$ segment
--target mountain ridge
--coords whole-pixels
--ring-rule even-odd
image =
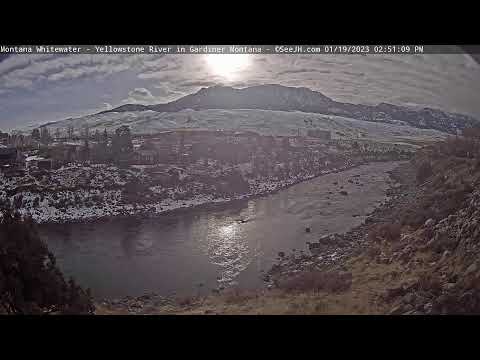
[[[433,129],[452,134],[456,134],[458,130],[478,124],[478,120],[467,115],[452,113],[427,107],[420,109],[412,109],[405,106],[395,105],[383,102],[376,105],[367,105],[338,102],[324,95],[320,92],[304,87],[290,87],[277,84],[264,84],[241,88],[219,85],[203,88],[196,92],[167,103],[149,105],[133,104],[127,104],[98,113],[141,111],[176,112],[186,109],[198,110],[217,109],[231,110],[236,109],[254,109],[284,111],[296,111],[348,117],[359,120],[386,123],[406,123],[414,127],[424,129]]]

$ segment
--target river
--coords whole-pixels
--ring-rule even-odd
[[[40,225],[40,234],[56,257],[59,266],[66,276],[73,276],[79,284],[90,288],[95,298],[116,298],[142,295],[148,291],[167,296],[182,296],[204,294],[219,286],[235,285],[244,288],[254,288],[262,285],[261,275],[274,263],[279,251],[307,251],[306,241],[313,242],[323,235],[338,232],[344,232],[362,223],[365,218],[385,197],[385,192],[391,181],[387,172],[395,168],[400,162],[384,162],[364,165],[341,172],[324,175],[288,188],[267,196],[228,204],[211,209],[201,208],[161,215],[154,218],[114,218],[105,222]],[[306,232],[307,226],[312,231]],[[346,191],[346,195],[339,192]]]

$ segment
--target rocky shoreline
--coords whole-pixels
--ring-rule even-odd
[[[391,172],[391,178],[397,183],[387,191],[389,198],[369,215],[362,224],[342,234],[335,234],[319,237],[318,241],[309,243],[310,254],[293,251],[289,254],[279,253],[278,262],[265,274],[266,287],[251,295],[246,295],[227,289],[209,297],[192,297],[188,299],[172,299],[151,295],[114,301],[105,301],[98,306],[101,313],[147,314],[180,313],[210,314],[225,313],[300,313],[422,315],[453,314],[480,314],[480,227],[480,190],[480,167],[477,160],[439,157],[432,162],[432,171],[425,182],[418,179],[418,162],[403,163]]]
[[[329,174],[333,174],[358,167],[359,166],[371,163],[372,162],[360,162],[348,166],[322,171],[321,173],[305,177],[297,177],[289,181],[284,181],[278,186],[269,187],[266,191],[243,194],[230,198],[219,198],[205,199],[205,202],[200,202],[193,204],[186,204],[185,200],[177,201],[177,205],[171,206],[171,208],[152,212],[151,210],[152,206],[138,206],[134,212],[127,212],[117,215],[107,215],[101,216],[62,220],[63,219],[38,222],[41,224],[64,224],[87,223],[92,223],[107,222],[113,219],[118,219],[123,217],[134,218],[143,218],[147,217],[152,218],[180,213],[188,211],[215,210],[224,207],[234,206],[234,203],[246,201],[271,195],[303,182],[311,180],[315,178]]]
[[[387,192],[389,197],[385,202],[371,212],[362,224],[342,234],[334,234],[323,236],[316,242],[309,243],[310,254],[293,250],[291,254],[279,253],[278,261],[264,276],[264,289],[259,289],[260,292],[264,291],[271,292],[279,287],[279,283],[289,277],[305,271],[326,271],[332,267],[339,266],[348,258],[356,255],[364,249],[370,224],[382,217],[407,193],[411,186],[411,175],[404,172],[409,169],[408,164],[403,163],[390,173],[390,178],[396,182],[396,186],[391,187]],[[169,309],[174,309],[182,306],[182,300],[161,296],[153,293],[135,297],[126,297],[122,299],[104,299],[99,303],[102,308],[111,311],[132,314],[148,313],[160,307],[165,311]],[[212,290],[218,297],[232,289]],[[347,274],[345,267],[343,274]],[[194,299],[198,303],[200,299]]]
[[[300,253],[294,252],[288,255],[280,253],[278,261],[265,276],[264,280],[268,283],[268,288],[273,288],[280,279],[290,276],[303,271],[323,271],[328,268],[340,265],[346,258],[357,255],[364,250],[369,232],[371,229],[371,224],[384,222],[393,217],[394,213],[393,209],[406,201],[414,186],[411,166],[407,163],[399,166],[390,173],[390,177],[396,182],[396,186],[391,187],[387,192],[388,199],[372,211],[362,224],[342,234],[335,234],[325,235],[319,238],[317,242],[309,242],[308,245],[311,254]]]

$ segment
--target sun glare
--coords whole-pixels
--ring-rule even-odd
[[[212,72],[220,76],[230,79],[234,78],[239,76],[241,71],[245,69],[249,66],[250,62],[250,58],[248,54],[206,54],[206,60]]]
[[[237,225],[235,224],[230,224],[232,225],[228,225],[220,227],[219,230],[220,235],[225,238],[230,239],[234,238],[236,233],[237,227]]]

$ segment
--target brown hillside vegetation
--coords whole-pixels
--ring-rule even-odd
[[[55,258],[40,238],[36,230],[35,225],[30,219],[22,219],[19,214],[14,212],[7,206],[3,204],[0,209],[0,314],[93,314],[94,308],[90,294],[75,283],[73,279],[66,281],[56,264]]]
[[[243,292],[233,289],[204,298],[190,298],[186,301],[175,301],[159,306],[148,306],[149,302],[131,298],[129,305],[122,309],[106,302],[98,306],[97,313],[222,314],[480,314],[480,143],[475,131],[467,136],[450,138],[444,142],[423,148],[410,163],[400,168],[393,175],[403,185],[390,192],[391,200],[372,214],[363,225],[349,233],[320,238],[318,243],[309,244],[313,254],[298,256],[294,254],[282,257],[269,273],[270,289],[259,292]],[[346,240],[350,245],[349,255],[339,261],[325,262],[325,253],[345,246]],[[130,311],[134,302],[138,310]]]

